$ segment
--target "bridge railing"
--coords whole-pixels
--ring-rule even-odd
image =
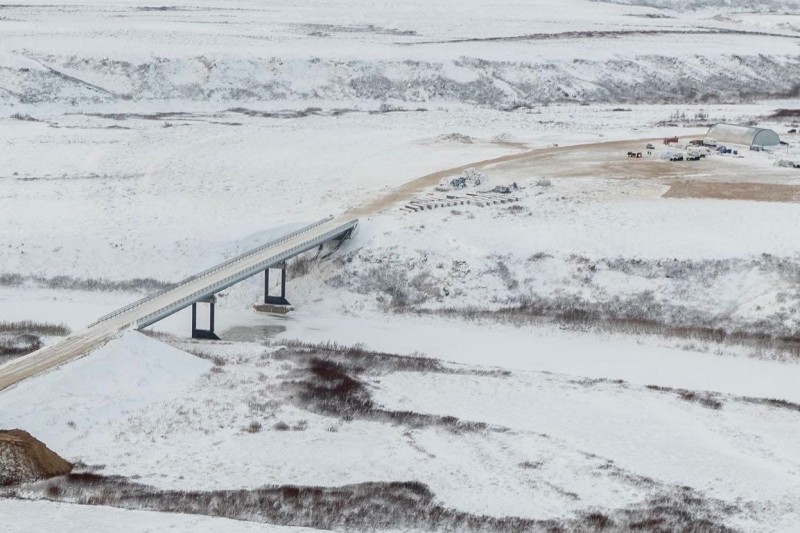
[[[188,296],[181,299],[137,320],[136,327],[140,329],[176,312],[203,298],[216,293],[266,268],[271,265],[279,263],[329,240],[334,237],[345,233],[356,227],[358,220],[354,219],[331,230],[307,242],[295,246],[285,251],[268,258],[242,271],[230,276]]]
[[[195,280],[206,276],[239,261],[277,245],[313,229],[334,219],[332,215],[280,237],[209,268],[201,272],[184,279],[169,287],[148,295],[136,301],[103,316],[88,326],[89,327],[95,326],[99,323],[119,315],[136,308],[158,297],[168,293],[182,286]]]

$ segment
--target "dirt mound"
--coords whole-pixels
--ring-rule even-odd
[[[0,485],[7,485],[44,479],[69,473],[72,469],[72,464],[63,459],[25,431],[14,428],[14,430],[0,430]]]

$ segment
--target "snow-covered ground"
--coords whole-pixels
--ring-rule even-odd
[[[129,333],[81,361],[5,392],[2,426],[24,425],[66,457],[100,467],[104,475],[122,475],[153,487],[176,490],[255,489],[264,485],[336,486],[373,481],[415,480],[427,484],[445,507],[480,514],[541,519],[561,519],[594,510],[627,507],[683,485],[731,506],[723,521],[748,528],[783,529],[797,519],[798,456],[795,451],[797,403],[784,406],[763,402],[765,396],[796,400],[796,374],[777,376],[780,364],[748,360],[713,360],[712,355],[692,354],[597,338],[580,346],[581,337],[565,336],[560,345],[524,330],[499,332],[494,338],[475,330],[461,342],[441,323],[436,337],[423,327],[408,328],[420,342],[393,342],[392,334],[382,336],[385,345],[422,348],[447,358],[477,361],[481,366],[450,365],[422,372],[385,370],[380,355],[374,356],[374,368],[360,377],[381,410],[414,412],[489,424],[485,429],[451,429],[436,422],[395,423],[362,417],[338,418],[297,403],[292,384],[301,383],[307,364],[293,352],[254,344],[178,343],[184,349],[199,350],[215,357],[214,365],[136,333]],[[438,350],[436,340],[450,339],[451,348]],[[378,326],[368,324],[373,336]]]
[[[8,104],[52,102],[69,105],[147,100],[240,102],[278,99],[309,100],[317,99],[420,102],[456,100],[499,107],[545,101],[738,101],[753,97],[790,95],[800,66],[796,56],[798,7],[782,3],[710,1],[697,3],[704,8],[685,11],[683,2],[630,5],[582,0],[564,2],[491,0],[464,4],[453,0],[396,2],[355,1],[269,2],[172,1],[162,7],[140,0],[113,5],[97,2],[29,3],[4,7],[0,64],[3,74],[0,101]],[[737,12],[754,10],[763,12],[751,17]]]
[[[234,520],[173,513],[165,513],[125,510],[106,507],[67,504],[42,501],[31,502],[16,500],[0,499],[0,511],[5,518],[2,531],[9,533],[27,533],[33,531],[48,531],[58,524],[58,529],[67,533],[81,533],[87,531],[118,531],[122,530],[140,533],[153,533],[167,531],[178,533],[195,533],[224,531],[234,533],[288,533],[316,531],[308,528],[284,527]]]
[[[353,238],[329,257],[291,263],[288,297],[297,310],[286,316],[257,315],[250,307],[263,294],[260,275],[224,292],[216,306],[221,343],[182,340],[190,328],[186,310],[152,328],[178,336],[163,339],[128,332],[81,360],[0,393],[0,428],[22,427],[84,471],[157,491],[255,491],[264,486],[338,487],[367,483],[422,482],[439,507],[472,516],[576,520],[596,511],[619,521],[620,513],[687,490],[697,504],[686,513],[746,531],[793,531],[800,518],[800,170],[776,167],[779,159],[800,161],[799,117],[772,118],[776,109],[796,109],[800,7],[791,1],[31,2],[0,7],[0,322],[64,323],[75,331],[109,311],[299,226],[331,214],[357,213],[362,223]],[[59,519],[65,530],[272,530],[272,526],[217,518],[73,505],[56,484],[27,487],[17,496],[63,498],[67,503],[0,499],[1,529],[31,532]],[[421,355],[441,363],[358,355],[319,347],[370,401],[371,409],[338,413],[307,400],[316,362],[290,341],[359,345],[388,354]],[[668,150],[683,151],[689,136],[703,136],[707,123],[743,122],[774,128],[790,145],[778,151],[670,163],[660,158]],[[517,201],[483,208],[472,204],[412,213],[401,209],[408,201],[518,185],[507,194]],[[486,180],[474,189],[446,192],[434,188],[461,171],[446,169],[474,165]],[[706,185],[702,193],[666,194],[683,183]],[[681,147],[667,149],[657,138],[681,136]],[[654,155],[628,159],[652,141]]]

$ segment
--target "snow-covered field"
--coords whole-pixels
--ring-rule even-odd
[[[0,510],[5,518],[3,526],[8,533],[52,530],[54,524],[58,524],[58,529],[67,533],[81,533],[87,531],[106,531],[133,530],[151,533],[167,531],[178,533],[195,533],[224,531],[234,533],[295,533],[315,531],[309,528],[302,528],[275,526],[222,518],[212,518],[173,513],[148,512],[79,505],[68,505],[43,501],[33,502],[4,499],[0,501]]]
[[[691,522],[701,530],[794,531],[800,519],[800,388],[800,242],[800,170],[775,166],[780,159],[800,161],[799,117],[774,118],[776,109],[798,109],[800,6],[791,1],[703,0],[412,2],[173,1],[158,5],[136,2],[35,2],[0,7],[0,325],[28,320],[79,329],[105,313],[315,219],[348,211],[362,220],[357,234],[329,257],[304,256],[291,262],[288,296],[296,311],[281,317],[257,314],[250,308],[263,292],[260,275],[221,294],[217,307],[218,343],[186,340],[190,318],[185,310],[155,325],[155,337],[129,331],[85,358],[0,393],[0,428],[23,428],[77,466],[78,476],[1,490],[1,530],[34,531],[57,519],[68,530],[278,531],[282,525],[342,529],[535,529],[558,525],[580,531],[599,527],[676,529]],[[702,136],[708,123],[748,122],[775,129],[790,146],[768,153],[712,154],[698,162],[668,162],[662,138]],[[508,186],[514,202],[489,206],[461,205],[416,212],[401,209],[409,202],[489,190]],[[469,165],[485,180],[469,190],[435,190]],[[703,193],[666,194],[687,183],[704,185]],[[628,159],[650,141],[655,154]]]

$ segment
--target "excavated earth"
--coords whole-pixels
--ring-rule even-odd
[[[23,430],[15,429],[11,430],[0,430],[0,486],[33,481],[71,473],[73,465],[59,456],[44,444]]]

